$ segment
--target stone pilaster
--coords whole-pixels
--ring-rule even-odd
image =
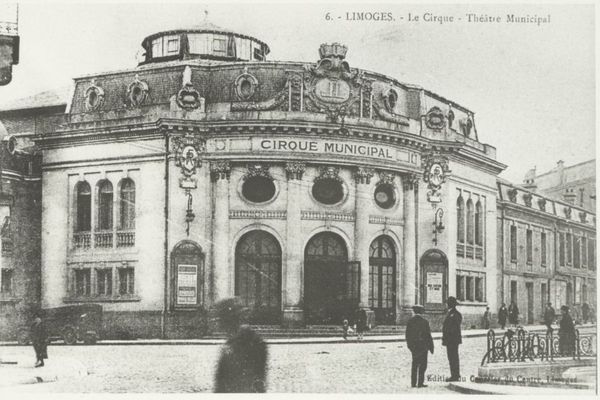
[[[400,319],[402,323],[411,315],[410,311],[410,307],[415,304],[417,295],[416,278],[416,266],[417,262],[416,245],[416,230],[415,223],[416,215],[415,192],[418,182],[418,177],[412,174],[402,176],[403,189],[404,223],[404,230],[403,239],[404,249],[403,253],[404,257],[403,264],[401,271],[402,275],[401,302]]]
[[[370,245],[368,232],[369,224],[369,211],[372,195],[372,191],[370,185],[370,181],[374,174],[374,170],[369,168],[359,167],[356,171],[354,175],[356,186],[356,213],[355,228],[354,259],[360,261],[361,267],[360,301],[359,306],[365,309],[369,309],[369,249]],[[373,320],[373,316],[368,313],[369,321]]]
[[[214,287],[213,298],[215,302],[234,295],[233,286],[233,266],[229,262],[229,177],[231,168],[228,161],[217,161],[210,164],[211,178],[214,184],[215,199],[214,204],[213,231],[213,281]]]
[[[303,311],[301,304],[303,289],[302,270],[303,272],[302,257],[302,242],[297,239],[301,237],[301,210],[299,204],[301,193],[302,177],[305,170],[305,164],[296,162],[291,162],[286,164],[287,186],[287,218],[286,241],[286,254],[284,291],[283,295],[284,301],[284,313],[283,317],[284,325],[291,327],[303,325]]]

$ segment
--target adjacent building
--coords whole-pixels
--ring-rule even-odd
[[[34,141],[42,170],[37,172],[41,201],[41,227],[39,277],[42,283],[40,302],[45,307],[91,302],[103,304],[107,336],[189,337],[201,333],[205,313],[220,299],[238,295],[251,310],[252,323],[290,326],[336,324],[359,308],[367,310],[371,324],[404,324],[413,304],[424,304],[435,326],[439,326],[447,295],[458,296],[466,326],[478,325],[487,305],[494,311],[512,288],[510,273],[524,279],[514,290],[529,286],[526,275],[505,262],[504,233],[508,225],[533,226],[536,233],[546,231],[548,271],[540,269],[532,294],[556,293],[558,285],[550,282],[558,272],[590,297],[596,286],[589,273],[565,261],[564,268],[552,272],[555,230],[585,238],[589,247],[595,228],[595,216],[586,212],[585,222],[577,222],[583,209],[569,205],[574,219],[562,218],[561,211],[538,211],[510,200],[505,184],[497,176],[506,167],[497,160],[494,146],[480,142],[472,111],[430,91],[375,72],[355,68],[346,57],[349,49],[338,43],[320,45],[315,63],[268,61],[269,47],[262,40],[207,24],[198,27],[156,33],[144,39],[145,59],[136,68],[77,78],[68,100],[36,108],[35,112],[22,105],[0,115],[35,115],[45,121],[23,128],[7,127],[9,136],[20,130]]]

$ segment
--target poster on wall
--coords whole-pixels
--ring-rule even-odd
[[[177,305],[197,305],[197,287],[198,265],[179,264],[177,270]]]
[[[427,291],[426,295],[427,303],[437,303],[441,304],[443,301],[442,291],[443,279],[443,273],[439,272],[427,272]]]

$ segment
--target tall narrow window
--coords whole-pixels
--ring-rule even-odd
[[[467,275],[466,280],[466,300],[469,301],[473,301],[474,299],[474,281],[473,277]]]
[[[464,301],[465,297],[464,288],[464,276],[460,275],[456,275],[456,296],[458,300]]]
[[[77,186],[76,211],[77,209],[76,230],[78,232],[85,232],[91,230],[91,190],[90,185],[86,182],[80,182]]]
[[[595,240],[590,239],[588,242],[588,253],[589,267],[591,270],[595,270],[596,268],[595,247]]]
[[[583,236],[581,238],[581,261],[582,267],[586,267],[588,264],[588,246],[587,237]]]
[[[475,300],[481,302],[485,301],[484,290],[484,281],[483,277],[476,277],[475,280]]]
[[[120,229],[127,230],[135,228],[135,184],[131,179],[127,178],[121,182],[120,195]]]
[[[510,254],[511,262],[516,262],[517,260],[517,227],[513,225],[513,226],[510,227]]]
[[[74,271],[75,275],[75,294],[78,296],[89,296],[91,292],[90,290],[91,280],[91,271],[88,267],[88,269],[78,269]]]
[[[483,245],[483,219],[482,206],[480,201],[478,200],[475,207],[475,243],[480,246]]]
[[[563,232],[559,232],[559,265],[564,267],[565,263],[565,235]]]
[[[98,216],[98,230],[111,230],[113,226],[113,222],[112,218],[113,212],[113,188],[111,182],[107,180],[104,180],[99,183]]]
[[[1,269],[1,274],[0,279],[1,277],[0,293],[11,294],[12,294],[13,288],[13,270],[11,269]]]
[[[581,260],[580,256],[581,244],[580,238],[577,236],[573,236],[574,241],[573,244],[573,265],[576,269],[581,267]]]
[[[533,233],[531,229],[527,229],[526,234],[526,245],[527,259],[527,263],[532,263],[533,255]]]
[[[474,210],[473,203],[471,199],[470,198],[467,202],[466,207],[467,212],[466,213],[466,219],[467,239],[467,243],[472,245],[474,242]]]
[[[108,296],[112,295],[112,269],[108,268],[96,269],[96,294],[104,296]]]
[[[134,268],[128,267],[123,268],[118,268],[119,288],[119,295],[132,295],[135,293],[134,276]]]
[[[541,262],[542,266],[545,266],[547,262],[547,240],[546,233],[542,231],[541,236]]]
[[[461,194],[457,200],[457,239],[458,243],[465,243],[465,216],[464,201]]]
[[[573,250],[572,237],[571,233],[566,233],[566,253],[567,263],[568,265],[572,265],[573,257]]]

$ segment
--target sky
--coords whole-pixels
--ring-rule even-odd
[[[79,76],[135,67],[140,56],[142,39],[152,33],[171,28],[192,26],[203,21],[207,9],[209,21],[217,25],[254,36],[269,44],[271,51],[268,60],[316,62],[319,45],[325,42],[340,42],[348,46],[347,60],[351,67],[374,71],[391,76],[402,82],[420,86],[475,111],[475,123],[480,141],[497,147],[497,160],[509,166],[501,176],[519,184],[527,170],[535,166],[539,174],[554,168],[559,159],[569,165],[595,158],[596,103],[595,12],[591,4],[491,5],[481,3],[456,5],[446,4],[330,4],[315,2],[307,4],[280,3],[262,4],[248,2],[231,4],[214,4],[203,2],[159,4],[138,2],[129,4],[22,3],[19,8],[19,33],[21,37],[21,62],[13,68],[13,80],[8,86],[0,87],[0,104],[41,91],[67,87]],[[391,13],[393,21],[365,21],[347,20],[347,14],[360,13]],[[544,24],[506,22],[506,15],[550,17],[550,23]],[[501,17],[501,22],[467,23],[466,13]],[[425,14],[455,18],[453,22],[423,22]],[[408,21],[408,14],[419,17],[419,21]]]

